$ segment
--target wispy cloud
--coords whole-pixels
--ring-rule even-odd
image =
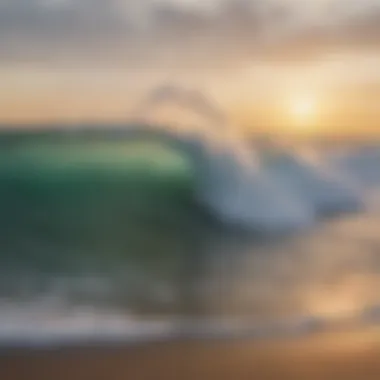
[[[311,1],[289,0],[211,0],[207,1],[185,0],[17,0],[4,1],[0,2],[0,56],[3,60],[46,59],[57,57],[61,59],[124,59],[141,62],[169,60],[175,55],[179,60],[182,55],[184,60],[201,57],[217,60],[223,58],[225,62],[253,57],[276,58],[281,59],[298,57],[305,58],[312,54],[320,54],[329,49],[356,48],[365,45],[377,50],[380,39],[380,0],[315,0]]]

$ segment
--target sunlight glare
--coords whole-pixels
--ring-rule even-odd
[[[312,119],[316,112],[316,106],[315,102],[312,98],[304,97],[300,98],[294,99],[291,105],[290,106],[290,111],[293,116],[296,120],[304,121]]]
[[[285,111],[288,115],[289,120],[290,124],[299,129],[309,130],[316,125],[318,109],[317,108],[317,103],[314,97],[305,95],[301,96],[290,98],[286,107]]]

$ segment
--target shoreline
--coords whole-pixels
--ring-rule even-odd
[[[48,379],[61,380],[105,379],[109,380],[120,379],[184,379],[219,380],[232,379],[292,379],[323,380],[328,379],[341,380],[363,380],[380,378],[380,327],[370,327],[349,331],[317,333],[303,337],[288,339],[273,339],[265,341],[240,340],[230,341],[190,340],[133,344],[87,345],[76,345],[53,349],[0,349],[0,379],[18,379],[41,380]]]

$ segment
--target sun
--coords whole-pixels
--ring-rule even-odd
[[[291,115],[295,122],[309,123],[312,122],[316,115],[317,111],[317,107],[315,99],[311,97],[304,96],[302,97],[294,98],[290,103],[289,107],[289,111]]]

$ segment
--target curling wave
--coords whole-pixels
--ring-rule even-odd
[[[291,231],[312,226],[322,216],[361,211],[365,208],[366,194],[376,182],[366,178],[375,176],[377,164],[380,158],[373,154],[368,157],[368,153],[348,153],[339,157],[319,154],[312,156],[299,152],[275,147],[269,152],[257,152],[245,141],[230,133],[186,136],[162,130],[156,134],[182,155],[186,155],[192,165],[195,177],[195,200],[219,221],[227,225],[273,233]],[[358,165],[366,168],[367,177],[362,178],[363,170]]]

